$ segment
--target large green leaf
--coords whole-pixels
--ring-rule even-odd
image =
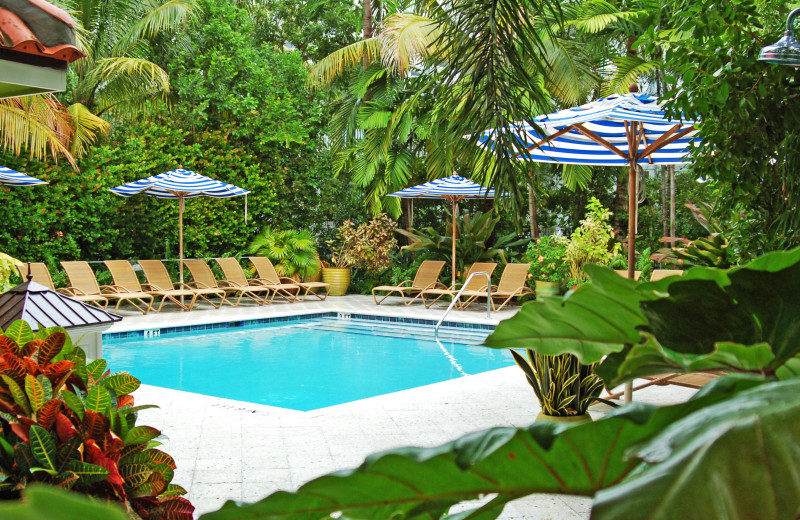
[[[108,470],[102,467],[75,459],[71,459],[65,463],[65,469],[74,473],[78,476],[80,484],[87,485],[105,480],[110,473]]]
[[[638,304],[644,297],[636,289],[633,281],[622,278],[610,269],[588,264],[585,268],[593,283],[581,287],[563,297],[546,297],[541,301],[527,302],[513,318],[502,321],[486,340],[485,345],[495,348],[529,348],[543,354],[555,355],[567,352],[576,355],[582,363],[588,364],[600,361],[605,355],[621,351],[625,343],[640,343],[641,334],[635,327],[647,324]]]
[[[686,403],[662,408],[636,403],[615,411],[597,422],[568,426],[544,421],[523,429],[497,428],[471,434],[437,448],[403,448],[370,456],[358,469],[339,472],[313,480],[294,493],[278,492],[255,504],[245,505],[228,502],[219,511],[202,516],[203,520],[225,520],[265,518],[300,519],[324,518],[338,510],[345,518],[427,518],[440,516],[451,505],[497,492],[486,514],[490,517],[507,501],[534,493],[559,493],[591,496],[598,490],[617,485],[639,465],[640,461],[625,456],[630,447],[652,438],[677,420],[700,420],[706,408],[735,400],[755,386],[764,384],[764,378],[739,375],[718,379]],[[800,390],[799,379],[792,388],[784,387],[775,392],[782,396]],[[698,488],[717,492],[703,483]]]
[[[33,425],[30,429],[30,444],[32,453],[36,460],[46,469],[51,471],[55,471],[58,464],[56,446],[54,439],[48,431],[37,425]]]
[[[34,339],[34,335],[28,323],[22,320],[17,320],[10,325],[5,331],[5,335],[11,338],[19,345],[23,345]]]
[[[85,400],[85,406],[87,410],[91,410],[98,413],[103,413],[111,404],[111,396],[107,389],[100,385],[96,385],[91,388],[87,394]]]
[[[15,402],[28,416],[32,415],[31,407],[26,394],[18,384],[10,377],[4,374],[0,374],[0,378],[4,381]]]
[[[114,391],[118,397],[119,396],[129,394],[136,390],[141,384],[140,380],[128,374],[121,373],[108,376],[102,380],[102,384],[107,388]]]
[[[655,437],[634,449],[632,457],[645,461],[624,483],[600,492],[596,497],[591,518],[599,520],[623,519],[693,519],[732,518],[768,520],[773,519],[795,519],[800,508],[800,427],[800,378],[762,386],[707,408],[667,427]]]
[[[25,391],[32,409],[35,412],[39,410],[46,400],[45,390],[40,382],[32,374],[27,374],[25,378]]]
[[[68,493],[53,487],[40,484],[33,484],[26,487],[23,493],[24,500],[14,501],[0,501],[0,517],[4,520],[46,520],[50,519],[69,520],[125,520],[129,518],[119,506],[93,501],[86,497],[75,493]]]

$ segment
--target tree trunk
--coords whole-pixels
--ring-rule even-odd
[[[669,166],[670,188],[670,236],[674,237],[676,232],[675,227],[675,199],[676,195],[675,176],[675,166]],[[676,243],[671,241],[670,247],[675,247]]]
[[[372,6],[371,0],[362,0],[363,12],[362,18],[363,32],[363,39],[367,39],[372,38],[373,34]]]
[[[410,231],[413,226],[413,199],[403,198],[401,200],[403,215],[405,222],[405,229]],[[411,238],[407,237],[403,237],[407,245],[409,245],[413,242]]]
[[[532,165],[529,171],[530,179],[530,183],[528,187],[529,211],[530,223],[530,234],[532,240],[539,238],[539,229],[537,215],[537,201],[534,186],[536,182],[536,175],[534,167]]]
[[[663,231],[662,236],[667,237],[669,232],[668,222],[669,222],[668,194],[669,182],[668,171],[669,167],[667,166],[663,166],[660,168],[661,172],[661,218]]]

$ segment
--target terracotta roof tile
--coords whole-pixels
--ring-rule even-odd
[[[13,51],[56,59],[68,63],[85,56],[77,47],[73,21],[65,11],[43,0],[0,0],[0,36],[2,36],[2,47]]]

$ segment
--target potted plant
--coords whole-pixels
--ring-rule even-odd
[[[587,408],[595,401],[598,400],[604,384],[594,372],[594,365],[582,365],[573,354],[543,355],[527,349],[527,359],[513,350],[511,352],[517,365],[522,369],[542,408],[536,420],[544,419],[566,422],[591,421]]]
[[[569,264],[564,257],[569,243],[567,237],[557,236],[545,236],[530,242],[525,256],[526,260],[531,263],[530,273],[535,282],[535,293],[537,298],[547,295],[559,295],[562,285],[565,281],[569,272]]]
[[[388,268],[392,265],[391,253],[398,246],[394,234],[396,223],[383,213],[370,221],[356,226],[351,220],[346,220],[338,229],[339,240],[337,246],[332,245],[333,253],[331,259],[332,267],[323,267],[322,272],[322,278],[324,282],[331,284],[329,295],[334,296],[346,294],[351,278],[351,268],[359,268],[369,272],[378,272]]]

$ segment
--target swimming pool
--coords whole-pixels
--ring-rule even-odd
[[[242,401],[307,411],[430,384],[513,365],[513,360],[507,351],[478,346],[490,331],[442,327],[440,331],[441,348],[434,340],[432,326],[327,317],[226,328],[185,332],[157,337],[111,337],[104,339],[104,355],[113,371],[126,370],[146,384]]]

